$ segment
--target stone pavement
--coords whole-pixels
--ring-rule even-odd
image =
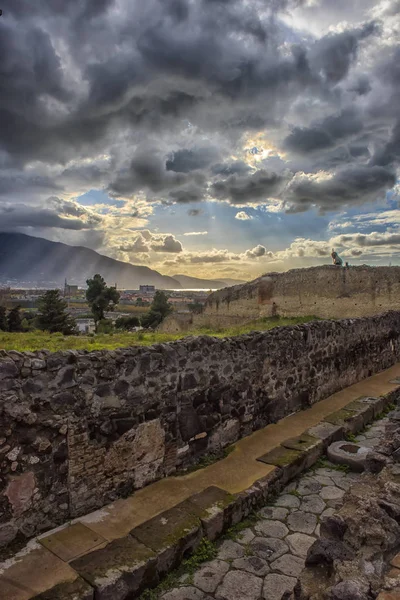
[[[307,552],[319,535],[319,523],[322,517],[334,514],[342,506],[344,493],[360,478],[360,474],[346,473],[333,466],[318,467],[318,463],[316,468],[308,471],[298,481],[290,483],[274,503],[260,510],[258,514],[260,518],[237,535],[236,540],[228,539],[220,543],[217,558],[211,562],[203,564],[195,574],[189,585],[185,585],[185,578],[182,584],[161,596],[162,600],[281,600],[287,593],[291,592],[304,566]],[[356,440],[372,448],[378,445],[388,419],[384,418],[376,422],[360,436]]]
[[[80,557],[89,556],[105,547],[109,548],[112,542],[129,535],[131,531],[196,494],[214,485],[231,494],[240,493],[250,488],[256,482],[279,471],[275,462],[259,462],[261,455],[271,456],[275,450],[282,451],[282,444],[316,425],[333,413],[341,418],[349,412],[340,409],[352,405],[357,398],[369,396],[378,397],[397,389],[400,382],[400,363],[389,369],[345,389],[303,411],[270,425],[235,444],[235,450],[227,458],[199,471],[180,477],[170,477],[148,486],[124,500],[120,500],[30,542],[24,550],[0,565],[0,600],[28,600],[71,581],[71,586],[81,585],[83,581],[72,566]],[[256,589],[261,586],[288,584],[293,580],[302,559],[299,548],[304,552],[305,536],[312,537],[317,529],[319,515],[341,499],[343,490],[338,483],[341,476],[335,471],[330,475],[317,473],[317,477],[329,478],[325,481],[316,481],[322,488],[317,492],[302,495],[302,488],[289,491],[285,501],[294,506],[279,506],[269,519],[263,519],[264,526],[247,533],[254,538],[244,543],[236,541],[234,547],[240,555],[229,558],[219,558],[222,564],[216,563],[223,570],[229,567],[221,583],[217,582],[215,590],[205,592],[199,587],[176,591],[178,600],[195,598],[201,600],[221,591],[230,583],[239,590],[238,580],[247,572]],[[248,566],[252,557],[267,563],[261,571],[253,567],[254,573],[230,565],[237,560]],[[259,540],[267,540],[271,550],[256,550]],[[214,596],[234,600],[237,596]],[[247,596],[241,591],[238,597],[246,600]],[[301,512],[308,515],[302,524]],[[88,587],[88,599],[94,590]],[[313,478],[310,483],[317,487]],[[249,553],[255,546],[254,555]],[[86,597],[82,594],[76,598]]]

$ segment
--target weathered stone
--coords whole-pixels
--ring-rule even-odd
[[[317,519],[315,515],[309,512],[296,511],[290,514],[287,520],[287,524],[290,530],[294,532],[298,532],[308,534],[312,534],[315,528],[317,523]]]
[[[93,600],[94,596],[94,589],[86,582],[82,578],[78,577],[74,582],[62,583],[45,592],[35,596],[32,600]]]
[[[306,558],[308,551],[315,541],[315,538],[305,534],[301,533],[295,533],[287,536],[285,540],[288,544],[290,549],[293,554],[302,558]]]
[[[18,374],[18,370],[13,360],[1,360],[0,363],[0,380],[16,377]]]
[[[332,539],[343,540],[345,534],[348,528],[346,521],[339,515],[334,515],[323,518],[321,522],[321,531],[322,537]]]
[[[292,577],[298,577],[303,569],[305,565],[304,559],[290,554],[285,554],[270,564],[272,571],[278,571],[285,575]]]
[[[244,551],[243,547],[239,544],[231,540],[225,540],[219,548],[218,555],[218,559],[223,560],[231,560],[243,557],[244,555]]]
[[[255,526],[255,530],[258,535],[268,537],[278,538],[283,539],[289,532],[288,528],[284,524],[279,521],[269,521],[259,521]]]
[[[344,492],[344,491],[336,487],[332,487],[328,486],[321,489],[320,496],[323,500],[339,500],[343,498]]]
[[[240,531],[237,536],[237,541],[241,544],[246,545],[252,541],[256,536],[251,529],[245,529],[241,531]]]
[[[35,488],[35,477],[33,472],[28,471],[20,475],[12,477],[5,491],[5,495],[7,496],[12,508],[13,514],[15,517],[19,517],[30,507]]]
[[[202,537],[199,517],[192,513],[189,504],[184,502],[177,506],[160,514],[132,530],[131,533],[137,540],[158,554],[157,569],[160,574],[166,573],[176,566],[181,560],[184,554],[194,551],[200,542]]]
[[[352,559],[354,556],[354,552],[347,545],[340,541],[320,538],[315,543],[310,549],[307,556],[306,561],[306,566],[317,565],[321,565],[325,564],[328,565],[332,564],[334,560],[339,560],[343,561]]]
[[[311,478],[303,478],[300,482],[297,488],[297,492],[302,496],[317,494],[321,490],[322,486],[318,481]]]
[[[265,577],[263,588],[263,597],[267,600],[282,600],[284,596],[286,599],[289,593],[291,592],[296,584],[296,578],[278,574],[270,574]]]
[[[110,542],[105,548],[90,553],[73,561],[71,565],[95,590],[97,600],[122,600],[139,592],[147,585],[155,585],[157,581],[156,556],[151,550],[130,536]]]
[[[370,596],[369,594],[364,592],[360,587],[360,581],[356,581],[348,580],[339,583],[333,587],[330,591],[328,595],[328,600],[369,600]]]
[[[230,571],[225,577],[222,583],[217,590],[215,597],[218,600],[259,600],[262,589],[262,579],[251,574],[240,571]]]
[[[264,577],[270,570],[267,562],[259,557],[255,556],[248,557],[237,559],[232,563],[233,568],[251,573],[260,577]]]
[[[0,525],[0,547],[4,546],[11,542],[16,536],[18,531],[18,529],[16,525],[12,523],[6,523]]]
[[[230,526],[235,518],[235,499],[232,495],[221,489],[215,486],[211,486],[198,494],[191,496],[188,500],[194,507],[201,521],[203,529],[208,539],[213,541],[221,534],[224,529]]]
[[[288,509],[281,507],[264,507],[259,511],[259,515],[263,518],[281,521],[284,521],[289,513]]]
[[[250,544],[251,551],[257,556],[265,560],[271,561],[275,560],[287,552],[289,548],[287,544],[283,541],[279,539],[275,538],[270,538],[256,537]]]
[[[287,508],[299,508],[300,504],[300,499],[293,495],[281,495],[276,501],[276,506]]]
[[[211,600],[213,599],[200,590],[194,587],[189,586],[187,587],[185,586],[171,591],[162,596],[162,600]]]
[[[229,569],[229,565],[227,562],[219,560],[215,560],[205,564],[194,574],[193,582],[196,587],[207,593],[213,593],[216,589]]]
[[[319,496],[315,496],[311,495],[303,498],[300,506],[300,510],[306,512],[317,514],[321,514],[325,510],[326,506],[324,502]]]

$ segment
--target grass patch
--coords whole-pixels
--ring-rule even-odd
[[[228,529],[224,534],[223,539],[227,539],[234,540],[238,539],[240,537],[240,533],[246,529],[253,527],[255,523],[260,520],[260,516],[255,512],[253,512],[248,515],[248,517],[237,524]]]
[[[349,432],[345,436],[345,440],[349,442],[356,443],[358,443],[357,438],[354,434]]]
[[[348,473],[350,469],[347,465],[337,464],[332,463],[328,460],[326,456],[323,456],[318,459],[312,468],[313,472],[314,471],[319,468],[325,468],[333,470],[340,471],[346,473]]]
[[[45,349],[53,352],[67,349],[82,350],[97,350],[104,349],[113,350],[120,348],[139,345],[144,346],[175,341],[190,335],[207,335],[220,338],[244,334],[256,331],[266,331],[279,326],[295,325],[301,323],[307,323],[316,317],[299,317],[297,318],[270,318],[262,319],[240,326],[225,328],[202,328],[192,331],[175,334],[142,331],[133,333],[126,332],[94,335],[90,336],[64,336],[60,334],[50,334],[46,332],[38,331],[19,333],[0,332],[0,349],[22,351],[33,351]]]
[[[194,574],[201,565],[202,563],[213,560],[217,555],[217,547],[215,543],[211,542],[205,538],[203,538],[197,550],[193,553],[191,557],[183,561],[180,567],[168,574],[156,588],[146,590],[140,595],[139,600],[157,600],[161,595],[174,587],[180,585],[179,581],[184,575],[189,576],[185,582],[188,585],[191,581]]]

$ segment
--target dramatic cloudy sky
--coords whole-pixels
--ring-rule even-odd
[[[86,247],[135,264],[146,264],[166,274],[183,273],[200,276],[248,278],[273,270],[330,262],[331,247],[335,247],[351,264],[400,264],[399,172],[400,158],[400,0],[3,0],[0,28],[0,230],[21,232]]]

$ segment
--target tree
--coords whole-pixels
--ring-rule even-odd
[[[134,316],[129,316],[125,317],[121,317],[117,319],[116,318],[115,325],[116,329],[120,329],[129,330],[140,325],[140,321],[138,317]]]
[[[11,332],[21,332],[22,330],[20,311],[20,306],[15,306],[8,314],[8,331]]]
[[[115,287],[107,287],[105,280],[101,275],[97,274],[91,279],[87,279],[88,288],[86,292],[86,298],[96,323],[96,328],[98,322],[104,319],[105,311],[112,311],[119,301],[120,295]]]
[[[0,306],[0,331],[6,331],[8,330],[8,326],[6,314],[6,309],[4,306]]]
[[[149,328],[150,327],[152,328],[157,327],[172,310],[172,307],[170,303],[168,303],[168,296],[162,291],[156,291],[156,292],[148,313],[142,317],[141,323],[143,327]]]
[[[39,298],[38,302],[39,314],[38,312],[37,323],[39,329],[54,333],[59,332],[65,335],[71,335],[76,333],[76,322],[67,311],[67,304],[61,296],[59,290],[47,290],[44,295]]]

